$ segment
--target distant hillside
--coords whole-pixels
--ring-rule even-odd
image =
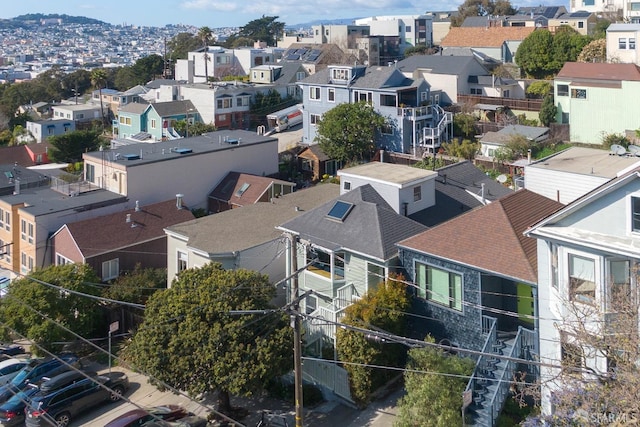
[[[37,13],[22,15],[9,19],[0,19],[0,28],[15,28],[29,26],[39,22],[44,19],[61,19],[64,24],[100,24],[105,25],[106,23],[102,21],[90,18],[79,16],[71,16],[64,14],[45,14]]]
[[[297,24],[291,25],[286,25],[286,29],[310,28],[315,25],[322,25],[320,24],[329,25],[348,25],[352,24],[357,19],[362,19],[360,18],[342,18],[340,19],[316,20],[304,23]]]

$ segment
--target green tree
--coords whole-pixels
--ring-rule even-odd
[[[553,67],[551,53],[552,52],[553,38],[552,33],[545,29],[537,29],[524,39],[518,48],[515,57],[515,61],[521,68],[527,76],[539,79],[544,79],[553,75]]]
[[[602,38],[594,40],[585,46],[580,53],[577,58],[577,62],[594,62],[603,63],[607,62],[606,43],[606,39]]]
[[[552,60],[550,65],[551,71],[555,74],[561,69],[566,62],[575,62],[583,49],[592,39],[588,36],[584,36],[568,25],[563,25],[558,28],[553,36],[551,51],[551,56]]]
[[[446,427],[464,425],[461,414],[462,400],[462,394],[468,381],[467,377],[473,372],[475,362],[470,359],[446,354],[439,349],[428,347],[427,348],[413,349],[409,351],[409,359],[404,376],[404,386],[407,394],[400,399],[398,415],[393,426],[400,427],[420,426],[425,427]],[[427,337],[426,341],[433,342],[433,338]]]
[[[123,352],[123,357],[134,367],[193,396],[218,391],[220,412],[230,413],[229,395],[250,395],[264,386],[267,381],[289,371],[292,367],[292,333],[287,316],[281,313],[233,315],[230,310],[262,310],[272,308],[270,303],[277,289],[269,283],[267,276],[246,270],[223,270],[220,264],[211,263],[199,268],[182,271],[169,289],[156,292],[148,300],[143,323]]]
[[[91,130],[81,130],[50,137],[49,141],[52,147],[48,154],[52,161],[57,162],[70,163],[82,161],[82,154],[86,152],[98,150],[102,142],[99,132]]]
[[[152,54],[139,59],[136,62],[132,67],[137,80],[136,84],[144,84],[154,79],[158,76],[161,76],[164,70],[164,60],[160,55]]]
[[[451,18],[451,25],[454,27],[460,27],[467,17],[493,15],[514,15],[516,11],[512,6],[509,0],[466,0],[463,4],[458,7],[458,15]]]
[[[116,72],[114,85],[117,89],[121,91],[125,91],[139,84],[138,77],[132,66],[126,66],[124,67],[120,67]]]
[[[437,52],[436,48],[425,46],[427,45],[418,45],[416,46],[411,46],[405,49],[404,54],[405,58],[416,55],[431,55]]]
[[[101,111],[102,126],[104,129],[105,123],[105,118],[103,102],[102,97],[102,89],[106,86],[108,77],[106,71],[101,68],[97,68],[91,71],[91,82],[93,86],[99,90],[100,103]]]
[[[111,299],[121,301],[125,301],[138,304],[145,304],[148,298],[159,289],[163,289],[167,288],[166,269],[142,268],[141,264],[136,264],[134,270],[123,274],[117,277],[109,286],[105,287],[102,296]]]
[[[631,144],[630,140],[625,135],[618,133],[605,133],[602,137],[602,143],[603,147],[609,149],[612,145],[617,144],[615,145],[620,145],[626,148]]]
[[[509,139],[504,146],[496,151],[495,159],[501,161],[513,161],[519,159],[528,155],[528,150],[532,148],[532,143],[524,135],[518,134],[514,134]]]
[[[404,363],[406,350],[402,344],[386,343],[368,339],[363,333],[347,329],[338,329],[336,337],[338,355],[341,361],[346,362],[345,368],[349,373],[349,379],[352,396],[357,403],[363,405],[369,402],[371,392],[389,380],[396,373],[385,370],[375,369],[362,365],[371,365],[401,367]],[[362,328],[368,328],[375,327],[396,335],[406,335],[406,318],[404,313],[409,309],[410,304],[403,278],[399,276],[380,284],[377,289],[371,290],[361,299],[347,308],[342,323]]]
[[[598,18],[598,19],[595,26],[593,35],[595,39],[606,39],[606,31],[608,27],[609,27],[611,23],[612,22],[607,19],[603,18]]]
[[[208,71],[208,61],[209,57],[208,54],[208,50],[209,44],[212,39],[213,35],[212,31],[209,27],[206,26],[199,28],[197,36],[201,41],[204,54],[205,82],[209,82]]]
[[[277,21],[278,16],[267,16],[263,15],[262,17],[251,21],[241,28],[238,34],[241,37],[245,37],[255,41],[262,41],[266,42],[268,46],[275,46],[277,41],[282,33],[283,33],[285,24]]]
[[[338,161],[349,162],[358,162],[369,158],[373,153],[375,149],[374,139],[377,131],[385,125],[386,120],[374,110],[372,106],[365,102],[356,103],[342,103],[325,113],[317,126],[316,140],[323,151],[329,157]]]
[[[539,113],[539,117],[540,121],[544,126],[548,126],[556,121],[557,108],[554,101],[554,96],[552,93],[548,93],[548,94],[544,96]]]
[[[551,93],[553,88],[553,83],[548,80],[538,80],[533,82],[527,87],[525,92],[529,97],[534,98],[543,99],[547,95]]]
[[[167,47],[169,54],[169,58],[173,61],[180,59],[188,59],[188,53],[197,49],[202,46],[202,41],[197,36],[187,32],[181,32],[176,35],[170,40],[167,43]]]
[[[470,161],[474,159],[480,148],[478,143],[470,140],[471,139],[463,139],[461,142],[455,139],[450,142],[443,144],[443,148],[448,155],[465,159]]]
[[[453,122],[454,132],[453,130],[454,135],[461,136],[465,138],[472,138],[476,133],[475,125],[478,120],[473,114],[467,113],[460,113],[454,115]]]
[[[56,322],[84,337],[91,338],[105,335],[106,324],[98,303],[92,298],[63,291],[68,290],[99,296],[100,289],[90,284],[101,281],[88,265],[68,264],[61,266],[53,266],[32,272],[26,277],[18,279],[10,284],[8,294],[4,297],[0,306],[0,318],[9,329],[14,330],[47,349],[52,349],[52,342],[66,341],[77,338],[59,326]],[[42,282],[60,287],[54,288]]]

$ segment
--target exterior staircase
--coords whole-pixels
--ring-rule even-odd
[[[453,114],[444,110],[438,104],[432,105],[434,127],[426,127],[422,129],[423,134],[419,144],[426,154],[428,152],[434,153],[441,145],[441,143],[450,139],[453,133],[448,128],[453,124]]]
[[[466,426],[493,427],[510,393],[511,384],[514,379],[518,366],[516,361],[506,359],[502,357],[532,360],[535,358],[537,344],[535,332],[519,327],[515,336],[499,338],[496,327],[496,320],[487,316],[483,316],[483,333],[486,329],[486,338],[483,353],[478,359],[475,370],[465,390],[466,400]]]

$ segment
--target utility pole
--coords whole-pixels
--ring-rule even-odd
[[[295,417],[295,427],[303,427],[303,398],[302,375],[302,366],[301,329],[299,312],[298,285],[299,272],[292,276],[291,299],[293,306],[292,308],[294,313],[291,317],[292,326],[294,330],[294,357]],[[291,270],[297,272],[297,237],[290,233],[289,238],[291,250]]]

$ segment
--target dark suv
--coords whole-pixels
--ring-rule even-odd
[[[59,374],[73,369],[79,366],[79,361],[77,356],[72,354],[65,354],[53,358],[37,359],[33,360],[14,377],[11,382],[0,388],[0,404],[6,401],[12,396],[27,387],[28,384],[37,384],[42,381],[44,377],[50,378]]]
[[[112,372],[99,375],[95,375],[81,379],[65,387],[48,392],[42,391],[32,397],[25,411],[26,417],[26,425],[30,427],[50,426],[66,427],[75,416],[103,402],[108,401],[114,402],[120,400],[121,396],[129,387],[129,380],[123,372]]]

